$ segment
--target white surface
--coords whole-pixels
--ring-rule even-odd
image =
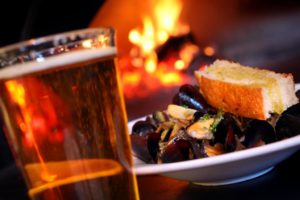
[[[286,159],[298,150],[300,149],[300,135],[287,139],[262,146],[217,156],[192,160],[172,163],[164,164],[146,164],[138,159],[134,158],[135,164],[135,170],[137,175],[160,174],[172,178],[194,182],[194,183],[204,185],[215,185],[230,184],[239,182],[249,180],[262,175],[270,171],[275,166],[282,161]],[[136,119],[128,124],[130,132]],[[295,90],[300,89],[300,85],[298,83]]]

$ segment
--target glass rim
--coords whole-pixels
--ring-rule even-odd
[[[98,27],[100,28],[88,28],[64,32],[37,38],[31,39],[10,45],[0,48],[0,79],[8,79],[37,71],[49,69],[54,66],[62,63],[67,64],[91,59],[102,58],[110,56],[116,56],[117,54],[115,39],[115,30],[112,28]]]
[[[37,37],[14,43],[10,44],[0,47],[0,55],[8,51],[22,47],[29,45],[35,45],[40,44],[46,42],[52,41],[59,38],[66,37],[66,36],[69,37],[73,35],[76,36],[76,35],[85,34],[91,32],[102,31],[107,31],[113,33],[115,32],[114,28],[110,27],[99,27],[95,28],[86,28],[68,31],[56,33],[39,37]]]

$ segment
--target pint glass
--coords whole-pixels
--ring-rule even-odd
[[[5,125],[4,129],[17,163],[21,170],[28,187],[29,197],[33,200],[66,200],[139,199],[138,195],[136,179],[132,169],[131,151],[127,128],[127,122],[123,99],[118,76],[118,70],[116,64],[116,49],[113,29],[104,28],[74,31],[27,41],[5,47],[0,49],[0,104],[2,119]]]

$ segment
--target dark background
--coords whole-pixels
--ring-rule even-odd
[[[19,0],[21,1],[13,0],[5,0],[0,3],[1,12],[0,13],[1,25],[0,46],[2,46],[22,40],[46,35],[70,30],[83,28],[87,27],[94,16],[105,0],[78,0],[74,1],[70,0]]]

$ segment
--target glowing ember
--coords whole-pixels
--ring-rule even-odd
[[[209,46],[205,47],[203,51],[205,55],[209,56],[213,56],[215,53],[215,49],[213,47]]]

